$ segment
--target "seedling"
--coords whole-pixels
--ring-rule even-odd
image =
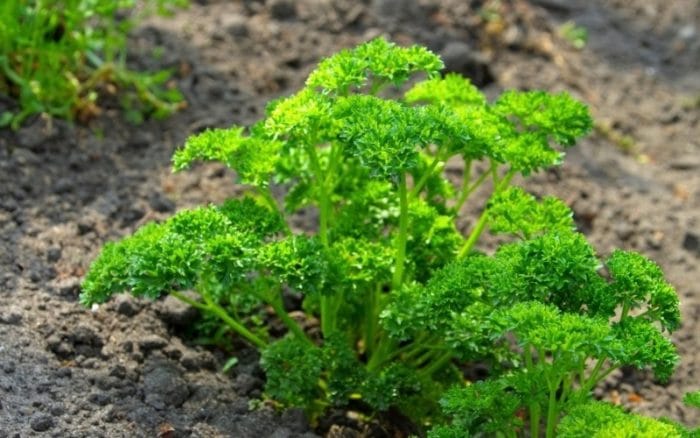
[[[511,184],[516,175],[526,176],[561,163],[565,149],[590,130],[592,124],[587,108],[565,93],[507,91],[491,103],[465,78],[452,74],[441,76],[442,60],[421,46],[402,48],[379,38],[323,60],[298,93],[269,104],[265,118],[249,128],[212,129],[191,137],[172,159],[177,172],[199,161],[218,161],[233,169],[248,194],[223,204],[182,211],[162,223],[150,223],[122,241],[106,245],[82,284],[81,302],[87,306],[124,291],[154,299],[168,293],[213,316],[260,351],[267,378],[266,394],[280,403],[304,407],[312,419],[331,406],[360,405],[369,413],[396,407],[420,425],[443,424],[430,433],[435,436],[487,434],[553,436],[561,418],[588,402],[593,388],[614,369],[627,365],[653,369],[659,379],[668,379],[678,361],[675,348],[663,334],[679,327],[679,299],[656,265],[639,254],[617,250],[602,263],[583,235],[575,232],[571,209],[555,197],[536,198]],[[305,323],[320,320],[321,341],[312,336],[284,305],[284,293],[302,294]],[[477,191],[491,193],[464,235],[454,223]],[[318,227],[313,233],[291,229],[289,217],[306,207],[318,211]],[[272,310],[289,331],[282,339],[273,339],[257,321],[263,308]],[[476,251],[479,237],[487,230],[513,238],[490,256]],[[445,162],[458,158],[465,164],[461,181],[454,184],[444,175]],[[488,379],[472,382],[464,377],[474,364],[488,364]],[[383,98],[417,75],[425,76],[398,100]],[[196,290],[199,300],[181,293]]]
[[[19,110],[0,114],[0,127],[9,125],[16,130],[28,116],[43,113],[63,118],[87,120],[100,111],[100,97],[117,93],[129,119],[139,121],[146,115],[165,116],[176,110],[182,99],[179,91],[165,84],[171,75],[169,71],[150,73],[132,71],[126,64],[126,35],[136,22],[136,0],[96,0],[92,1],[68,0],[57,2],[42,0],[3,0],[0,5],[0,92],[18,99]],[[154,9],[161,13],[167,13],[172,6],[184,6],[187,0],[158,0],[145,3],[146,9]]]

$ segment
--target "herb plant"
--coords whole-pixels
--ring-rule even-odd
[[[34,0],[3,0],[0,4],[0,93],[15,97],[20,105],[17,111],[0,114],[0,126],[7,125],[17,128],[28,116],[39,113],[66,118],[87,119],[99,110],[99,96],[118,93],[123,106],[132,120],[138,121],[145,115],[165,116],[174,111],[182,99],[178,90],[165,86],[171,72],[165,71],[150,73],[132,71],[126,64],[126,36],[136,21],[136,0],[64,0],[60,1]],[[173,6],[184,6],[187,0],[157,0],[144,2],[147,7],[165,13]]]
[[[621,365],[652,369],[660,380],[669,378],[678,360],[675,348],[664,334],[679,327],[679,299],[656,265],[638,253],[616,251],[602,262],[582,234],[575,232],[571,209],[554,197],[537,198],[512,184],[515,175],[525,176],[560,164],[566,149],[592,128],[588,109],[565,93],[507,91],[492,103],[465,78],[452,74],[441,76],[442,60],[421,46],[401,48],[380,38],[322,60],[300,92],[269,104],[265,118],[249,128],[212,129],[191,137],[172,159],[177,172],[199,161],[220,161],[235,171],[248,194],[220,205],[182,211],[163,223],[150,223],[122,241],[106,245],[82,284],[81,302],[86,305],[103,302],[119,291],[152,298],[168,293],[219,319],[223,325],[261,350],[261,363],[267,375],[266,395],[283,404],[301,406],[314,418],[327,408],[352,402],[370,412],[397,408],[421,425],[436,424],[429,436],[501,435],[554,436],[561,419],[574,412],[581,418],[591,415],[588,405],[594,386]],[[465,235],[455,226],[458,216],[477,191],[491,193]],[[260,309],[271,309],[289,332],[276,340],[258,323]],[[478,251],[476,245],[485,230],[512,237],[491,256]],[[290,226],[290,217],[306,207],[318,212],[318,229],[302,231]],[[304,321],[292,317],[282,298],[287,292],[303,295]],[[444,172],[447,160],[461,160],[465,170],[455,185]],[[487,379],[475,381],[466,377],[475,364],[488,365]],[[409,87],[401,99],[387,98],[420,73],[426,78]],[[320,321],[320,340],[303,327],[313,319]],[[181,292],[195,290],[198,300]]]

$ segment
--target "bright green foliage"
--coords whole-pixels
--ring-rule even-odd
[[[528,239],[536,235],[547,231],[566,230],[574,229],[573,215],[570,209],[560,200],[549,195],[539,202],[531,195],[519,188],[514,187],[504,191],[493,198],[488,207],[490,212],[490,230],[495,233],[507,233],[517,235],[523,239]]]
[[[191,137],[187,141],[184,148],[178,150],[173,157],[173,168],[177,171],[185,169],[198,160],[219,161],[236,171],[242,183],[258,186],[264,186],[269,183],[270,178],[275,169],[278,155],[283,143],[268,139],[243,135],[243,128],[230,128],[228,129],[212,129]]]
[[[671,331],[676,330],[680,324],[680,313],[678,307],[678,298],[672,286],[666,282],[658,265],[638,253],[616,250],[605,263],[614,281],[611,287],[611,292],[623,305],[624,312],[638,308],[648,301],[649,305],[645,312],[638,317],[651,321],[658,320],[664,329]]]
[[[694,391],[696,392],[692,392],[686,393],[683,400],[686,405],[694,407],[700,409],[700,391]]]
[[[680,438],[688,436],[683,427],[671,423],[637,415],[625,413],[622,409],[603,402],[590,402],[574,407],[561,422],[558,429],[558,436],[564,438],[582,438],[586,437],[597,438]]]
[[[506,379],[497,379],[493,380],[481,381],[462,387],[454,387],[446,392],[440,403],[445,413],[455,418],[451,426],[432,429],[429,435],[430,438],[439,438],[455,436],[464,436],[465,432],[477,430],[492,436],[499,432],[507,432],[522,426],[522,421],[516,414],[520,406],[520,399]]]
[[[425,123],[419,111],[396,102],[384,100],[373,96],[364,96],[358,95],[339,99],[336,104],[335,115],[341,120],[338,137],[345,145],[344,152],[350,156],[357,158],[360,163],[370,171],[370,175],[389,179],[416,167],[418,160],[417,146],[425,146],[427,138],[422,137],[425,130]]]
[[[423,47],[402,48],[378,38],[323,60],[302,91],[268,105],[265,118],[247,130],[239,127],[207,131],[192,137],[174,156],[175,171],[201,160],[221,161],[235,172],[251,195],[241,200],[180,213],[160,224],[150,224],[120,242],[106,245],[83,283],[82,303],[93,304],[123,290],[153,298],[168,292],[219,321],[227,328],[215,332],[237,334],[261,350],[261,363],[267,375],[266,394],[284,404],[302,406],[313,419],[329,407],[352,404],[367,412],[397,409],[421,424],[437,424],[431,437],[515,435],[553,436],[561,417],[589,398],[594,387],[612,371],[624,365],[653,369],[659,379],[667,379],[678,361],[675,349],[664,333],[679,326],[678,299],[656,265],[636,253],[616,252],[603,264],[583,235],[575,232],[570,208],[552,196],[539,199],[509,184],[517,173],[524,175],[558,164],[566,148],[591,127],[587,108],[565,94],[507,92],[493,104],[465,79],[456,75],[438,76],[441,61]],[[306,332],[284,305],[283,294],[291,291],[303,296],[302,311],[320,322],[321,341]],[[458,214],[473,192],[487,186],[492,192],[465,235],[457,226]],[[489,256],[474,250],[485,230],[514,237]],[[271,309],[290,333],[275,341],[259,322],[263,309]],[[403,84],[415,73],[427,73],[428,79],[413,86],[401,101],[384,98],[383,89]],[[302,210],[318,212],[318,229],[301,233],[290,225],[289,217]],[[448,159],[464,160],[463,180],[454,186],[444,170]],[[487,380],[468,383],[464,376],[474,363],[489,364]],[[192,288],[199,298],[179,293]]]
[[[43,0],[4,0],[0,5],[0,93],[17,98],[20,108],[14,113],[7,112],[0,115],[0,125],[10,124],[15,129],[31,114],[46,113],[57,117],[86,119],[98,111],[101,104],[100,99],[110,87],[115,87],[129,118],[139,122],[145,115],[165,116],[176,110],[182,98],[178,91],[165,85],[171,72],[142,73],[129,70],[126,65],[126,37],[137,21],[135,0],[66,0],[58,2]],[[160,13],[168,13],[171,8],[187,5],[187,0],[158,0],[145,2],[145,11],[153,9]]]
[[[351,89],[363,87],[372,79],[375,90],[385,84],[402,85],[413,73],[424,72],[433,78],[443,68],[443,64],[439,57],[423,47],[415,46],[408,48],[399,47],[381,38],[377,38],[352,50],[344,50],[322,61],[317,68],[308,78],[307,85],[311,88],[320,88],[327,92],[331,92],[341,95],[347,94]]]
[[[565,93],[551,94],[540,91],[522,92],[508,91],[500,96],[494,107],[495,111],[503,116],[516,118],[518,124],[517,129],[522,132],[537,132],[551,138],[556,142],[565,146],[572,146],[578,138],[590,131],[591,127],[591,120],[586,107]]]
[[[435,104],[447,104],[452,106],[469,105],[486,105],[486,100],[481,92],[468,79],[453,73],[448,73],[443,78],[435,77],[417,84],[405,94],[406,101],[410,103],[421,102],[425,102]]]
[[[321,396],[321,390],[318,384],[324,365],[322,349],[314,346],[310,347],[296,337],[287,337],[273,343],[264,350],[261,359],[261,365],[266,372],[269,395],[278,400],[296,406],[308,406]]]

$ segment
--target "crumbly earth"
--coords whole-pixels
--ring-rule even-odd
[[[525,184],[534,194],[557,194],[574,209],[577,223],[604,256],[616,247],[641,251],[660,263],[682,299],[683,327],[673,335],[683,359],[673,379],[663,387],[645,373],[627,369],[610,377],[596,395],[655,416],[666,416],[693,426],[700,421],[700,414],[681,405],[683,392],[700,389],[700,9],[696,0],[514,0],[498,1],[428,0],[277,0],[234,2],[198,0],[171,19],[153,19],[140,27],[131,40],[131,63],[138,68],[174,68],[174,84],[185,93],[189,107],[167,120],[130,126],[116,110],[108,108],[85,127],[37,117],[17,132],[0,131],[0,437],[54,436],[67,437],[235,437],[390,436],[381,426],[359,427],[339,413],[312,429],[299,410],[276,411],[268,406],[257,407],[264,379],[254,352],[239,348],[239,363],[226,374],[219,371],[228,358],[224,353],[199,346],[183,335],[183,328],[198,315],[170,298],[150,303],[122,296],[98,308],[86,309],[78,305],[79,282],[104,242],[122,237],[147,221],[164,218],[179,209],[222,200],[237,193],[230,173],[213,164],[181,174],[171,175],[168,158],[188,135],[208,127],[250,123],[261,116],[266,100],[297,90],[320,57],[381,34],[403,44],[419,42],[442,54],[449,69],[467,75],[494,97],[504,88],[567,90],[589,104],[597,122],[595,132],[569,153],[564,167],[530,178]],[[561,35],[561,26],[570,20],[588,30],[588,44],[580,51]],[[14,104],[3,97],[0,108]]]

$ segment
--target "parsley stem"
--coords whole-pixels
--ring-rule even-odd
[[[191,305],[196,308],[206,312],[209,312],[217,316],[222,320],[237,333],[260,349],[267,346],[266,342],[254,334],[239,322],[232,318],[222,307],[215,303],[207,293],[203,292],[200,294],[204,298],[206,305],[191,299],[183,294],[176,291],[171,291],[170,294],[184,302]]]
[[[490,170],[483,172],[472,185],[468,185],[471,172],[470,170],[468,171],[464,178],[462,191],[454,209],[457,214],[461,209],[469,197],[486,179],[490,174]]]
[[[418,181],[412,189],[409,195],[412,199],[413,198],[417,197],[435,170],[442,161],[443,160],[439,150],[434,159]]]
[[[489,211],[488,207],[485,207],[480,217],[471,233],[463,246],[460,250],[457,257],[461,259],[465,257],[474,246],[486,227],[488,221]],[[491,197],[501,192],[507,187],[510,181],[515,174],[515,172],[511,170],[502,178],[496,186]]]
[[[269,186],[263,188],[258,186],[256,187],[258,192],[268,206],[276,213],[280,216],[283,225],[285,230],[285,235],[289,236],[293,235],[291,229],[286,221],[285,217],[272,193],[272,192]]]
[[[558,413],[558,403],[556,398],[557,390],[562,379],[557,379],[555,384],[549,386],[549,397],[548,404],[547,417],[546,438],[553,438],[557,422]]]
[[[405,262],[406,248],[408,229],[408,197],[406,183],[406,175],[402,172],[399,177],[400,214],[399,221],[399,233],[396,242],[396,262],[392,284],[392,290],[396,291],[401,287],[403,280],[404,266]]]
[[[325,248],[329,248],[328,222],[330,211],[330,195],[327,191],[327,181],[322,170],[317,152],[314,143],[311,142],[307,144],[307,149],[316,180],[319,185],[319,235],[321,242]],[[331,296],[326,295],[322,295],[320,299],[321,315],[321,329],[324,337],[328,336],[335,328],[335,318],[333,314],[334,308]]]
[[[539,433],[541,412],[541,407],[538,402],[534,401],[529,404],[531,437],[539,437]],[[525,362],[527,369],[534,370],[534,364],[533,360],[532,349],[530,345],[526,345],[524,348],[525,358]]]
[[[273,300],[270,304],[277,315],[280,319],[288,328],[298,339],[303,341],[312,346],[315,344],[313,342],[295,320],[291,318],[287,312],[284,308],[281,296],[279,296],[277,300]]]
[[[447,351],[440,356],[429,366],[419,372],[427,376],[432,376],[435,372],[439,370],[452,360],[453,355],[451,351]]]

